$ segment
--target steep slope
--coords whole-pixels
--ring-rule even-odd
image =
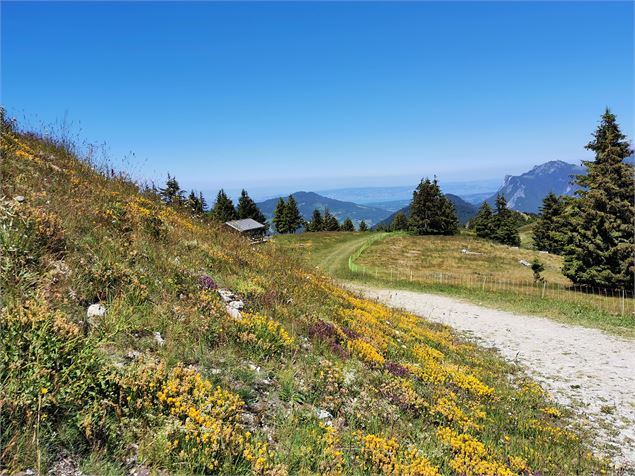
[[[309,220],[314,210],[319,209],[323,211],[326,207],[342,223],[348,216],[356,225],[363,219],[369,225],[375,224],[382,220],[391,213],[384,209],[365,205],[361,205],[351,202],[346,202],[325,197],[313,192],[306,192],[300,191],[292,194],[297,202],[300,212],[305,219]],[[267,218],[271,219],[277,203],[280,197],[276,197],[256,204]],[[288,197],[282,197],[286,200]]]
[[[537,213],[545,196],[550,192],[560,195],[573,195],[579,187],[572,183],[573,176],[584,173],[585,169],[579,165],[572,164],[561,161],[550,161],[533,168],[529,171],[518,176],[506,176],[503,185],[497,193],[487,199],[489,204],[494,206],[497,194],[503,194],[507,200],[509,208],[519,211],[531,213]]]
[[[604,469],[571,428],[572,421],[551,405],[539,387],[493,353],[461,340],[448,329],[360,298],[340,288],[309,265],[298,250],[286,251],[273,243],[255,246],[217,224],[161,203],[157,196],[120,175],[98,172],[62,143],[18,132],[3,120],[0,195],[0,326],[0,429],[0,472],[14,473],[31,467],[38,474],[61,474],[60,465],[78,467],[86,474],[399,474],[422,475],[453,474],[592,474]]]
[[[454,205],[460,225],[463,225],[477,214],[477,206],[467,202],[460,197],[452,194],[445,194]],[[410,216],[410,207],[409,205],[392,214],[380,222],[381,225],[388,226],[391,224],[395,216],[399,213],[403,213],[407,216]]]

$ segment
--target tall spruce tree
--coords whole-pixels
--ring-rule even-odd
[[[558,254],[562,253],[566,237],[564,233],[565,229],[564,223],[565,203],[565,199],[550,192],[543,200],[539,216],[534,225],[532,230],[533,236],[533,244],[535,249],[551,253]]]
[[[507,206],[507,202],[505,198],[502,194],[499,194],[496,199],[496,213],[493,217],[492,221],[493,225],[493,234],[492,238],[497,242],[511,246],[520,246],[520,237],[516,223],[515,217],[511,210]]]
[[[239,198],[237,207],[236,211],[239,219],[245,219],[250,218],[262,224],[266,224],[266,219],[265,217],[252,198],[248,195],[247,191],[243,189]]]
[[[443,195],[435,177],[432,181],[427,178],[422,180],[417,188],[413,193],[413,198],[410,205],[410,214],[409,227],[411,231],[418,235],[433,234],[450,235],[455,234],[458,230],[458,219],[453,205],[447,197]]]
[[[368,231],[368,227],[365,221],[366,220],[361,220],[361,221],[359,224],[358,231],[360,232],[364,232]]]
[[[274,225],[275,231],[282,234],[288,233],[289,229],[287,222],[286,205],[284,199],[280,197],[276,205],[273,216],[272,221]]]
[[[214,206],[211,211],[211,216],[216,220],[223,223],[228,221],[235,220],[238,218],[237,214],[232,201],[226,194],[222,188],[218,193],[216,199]]]
[[[494,235],[493,224],[493,210],[487,202],[483,202],[475,218],[471,222],[470,224],[474,229],[477,236],[486,239],[492,239]]]
[[[635,265],[634,261],[635,245],[634,237],[635,211],[633,200],[635,193],[634,172],[633,167],[624,160],[633,153],[629,143],[617,124],[615,115],[607,109],[603,115],[599,126],[593,135],[593,139],[585,147],[595,153],[595,160],[583,162],[588,174],[576,176],[575,182],[583,188],[578,193],[579,198],[575,200],[574,211],[569,215],[572,221],[564,251],[563,273],[575,283],[591,285],[632,289],[635,277]]]
[[[184,192],[180,188],[179,184],[175,177],[173,177],[168,174],[168,179],[167,179],[165,188],[159,188],[159,194],[161,198],[166,204],[175,205],[181,205],[183,202],[183,196]]]
[[[307,231],[314,232],[318,232],[323,230],[324,225],[322,215],[319,209],[314,209],[311,220],[307,225]]]
[[[305,222],[298,208],[297,203],[293,195],[290,195],[287,200],[284,212],[287,226],[287,233],[294,233],[305,224]]]
[[[347,217],[342,224],[340,228],[341,231],[344,231],[351,232],[356,230],[352,221],[349,217]]]

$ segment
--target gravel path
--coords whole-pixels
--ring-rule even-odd
[[[630,474],[635,471],[635,341],[609,335],[594,329],[561,324],[545,318],[515,314],[482,307],[452,298],[409,291],[372,288],[347,282],[347,287],[390,306],[404,309],[432,321],[443,323],[463,332],[481,344],[495,348],[507,359],[524,365],[532,376],[560,403],[574,408],[595,433],[598,450],[612,457],[616,465],[621,466]]]

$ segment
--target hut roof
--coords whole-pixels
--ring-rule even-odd
[[[250,218],[245,219],[235,220],[226,222],[225,224],[230,227],[239,232],[244,232],[263,229],[265,228],[265,225],[258,222]]]

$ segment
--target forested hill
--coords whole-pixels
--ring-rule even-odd
[[[315,209],[322,211],[326,208],[341,222],[348,217],[357,225],[361,220],[365,220],[369,226],[378,223],[391,213],[387,210],[380,208],[332,199],[313,192],[309,192],[300,191],[292,194],[296,201],[301,214],[305,220],[310,220],[312,214]],[[269,220],[273,217],[273,213],[280,197],[277,197],[258,203],[258,207]],[[282,197],[286,200],[288,197]]]

